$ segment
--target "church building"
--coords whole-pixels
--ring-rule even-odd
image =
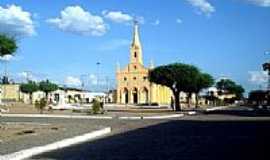
[[[129,63],[125,68],[121,69],[120,66],[117,66],[116,76],[117,84],[117,104],[148,104],[157,103],[161,105],[164,104],[170,104],[172,94],[169,88],[164,86],[159,85],[149,82],[148,78],[148,74],[150,69],[155,68],[151,63],[149,68],[145,67],[143,61],[143,57],[142,46],[140,41],[139,32],[139,27],[138,23],[135,23],[134,26],[133,38],[130,49],[130,59]]]

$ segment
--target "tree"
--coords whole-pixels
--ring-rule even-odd
[[[268,72],[268,90],[270,90],[270,63],[264,63],[263,66],[263,70]]]
[[[22,84],[20,86],[20,90],[24,93],[30,94],[29,95],[30,102],[32,105],[32,94],[40,89],[39,88],[39,87],[37,83],[33,81],[29,81],[28,83]]]
[[[216,83],[216,88],[219,90],[224,92],[225,91],[231,91],[231,89],[237,84],[235,82],[229,79],[222,79]]]
[[[226,92],[231,94],[235,94],[236,98],[236,99],[240,99],[243,98],[243,93],[245,92],[244,88],[240,85],[237,84],[233,81],[229,79],[222,79],[216,83],[216,85],[217,89],[221,91],[221,93]]]
[[[185,75],[186,83],[183,87],[183,91],[187,93],[188,107],[190,107],[191,106],[190,101],[191,103],[192,94],[196,92],[197,86],[198,81],[201,73],[200,72],[198,68],[194,66],[192,67],[186,68],[186,72],[187,74]]]
[[[39,87],[41,91],[45,92],[46,96],[47,101],[48,99],[48,95],[49,93],[57,90],[58,89],[58,85],[53,83],[48,80],[44,81],[42,81],[39,83]]]
[[[236,85],[232,90],[232,91],[236,96],[236,100],[239,100],[243,98],[243,94],[245,91],[245,89],[240,85]]]
[[[1,57],[7,55],[13,55],[16,51],[18,47],[17,46],[16,41],[15,39],[3,34],[0,34],[0,55]]]
[[[180,92],[183,91],[188,92],[186,91],[191,91],[190,89],[192,85],[190,84],[195,84],[194,76],[196,76],[199,72],[199,71],[195,66],[181,63],[175,63],[171,64],[157,67],[152,70],[150,70],[149,74],[149,78],[150,82],[162,85],[169,87],[172,91],[175,99],[175,108],[176,112],[181,110],[180,101]]]
[[[197,76],[196,85],[195,91],[196,97],[196,107],[198,107],[198,100],[199,92],[201,92],[201,90],[207,88],[211,87],[214,83],[214,79],[213,78],[210,74],[204,73],[200,73],[198,77]]]

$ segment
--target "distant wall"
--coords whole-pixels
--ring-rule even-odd
[[[11,102],[19,101],[20,99],[20,85],[16,84],[1,84],[0,87],[1,91],[1,95],[2,101],[6,101]]]

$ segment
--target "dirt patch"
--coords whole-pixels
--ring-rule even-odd
[[[64,128],[58,125],[47,124],[43,123],[0,123],[0,143],[6,142],[11,140],[15,140],[20,138],[24,138],[27,136],[34,136],[50,133],[56,132],[60,130],[64,129]]]

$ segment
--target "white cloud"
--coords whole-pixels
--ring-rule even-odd
[[[10,61],[15,57],[11,55],[6,55],[4,56],[0,56],[0,60],[3,61]]]
[[[17,73],[19,74],[17,75],[23,78],[27,78],[28,74],[27,72],[26,72]]]
[[[158,20],[156,20],[151,24],[155,26],[156,26],[160,24],[160,20],[156,19]]]
[[[35,81],[36,82],[40,80],[40,78],[37,78],[39,77],[33,75],[33,73],[24,71],[25,72],[18,73],[18,77],[21,79],[23,79],[23,81],[28,80]]]
[[[35,29],[31,13],[23,10],[20,6],[13,5],[9,5],[5,8],[1,6],[0,7],[0,32],[7,33],[16,36],[30,36],[35,34]]]
[[[194,7],[198,8],[198,10],[202,13],[207,14],[205,15],[209,15],[214,12],[215,12],[215,10],[214,6],[213,6],[206,0],[185,0],[187,1]]]
[[[176,18],[176,23],[181,24],[183,22],[179,17],[177,20]]]
[[[133,17],[131,15],[124,13],[121,11],[103,11],[102,13],[105,18],[117,23],[129,23],[133,21]]]
[[[55,26],[61,30],[66,32],[70,32],[76,34],[87,36],[100,36],[104,35],[107,31],[108,28],[104,21],[102,17],[94,15],[89,12],[85,11],[84,9],[79,6],[69,6],[65,8],[65,9],[61,11],[61,13],[60,17],[49,19],[48,18],[47,22]]]
[[[66,77],[65,82],[66,85],[71,86],[80,86],[82,83],[80,79],[76,77],[71,76],[67,76],[69,77]]]
[[[145,22],[145,21],[144,17],[140,16],[131,16],[130,14],[124,13],[121,11],[110,11],[104,10],[102,13],[104,17],[105,18],[112,21],[112,22],[119,23],[127,24],[128,25],[132,23],[132,21],[137,20],[140,24],[144,24]]]
[[[13,55],[6,55],[1,57],[0,55],[0,61],[7,61],[5,62],[14,61],[19,61],[23,59],[23,57],[21,56],[15,55],[17,56]]]
[[[270,0],[245,0],[247,1],[255,4],[256,5],[264,7],[270,7]]]
[[[268,80],[268,76],[267,72],[261,71],[249,71],[249,75],[250,75],[249,81],[256,84],[263,84],[267,82]]]

